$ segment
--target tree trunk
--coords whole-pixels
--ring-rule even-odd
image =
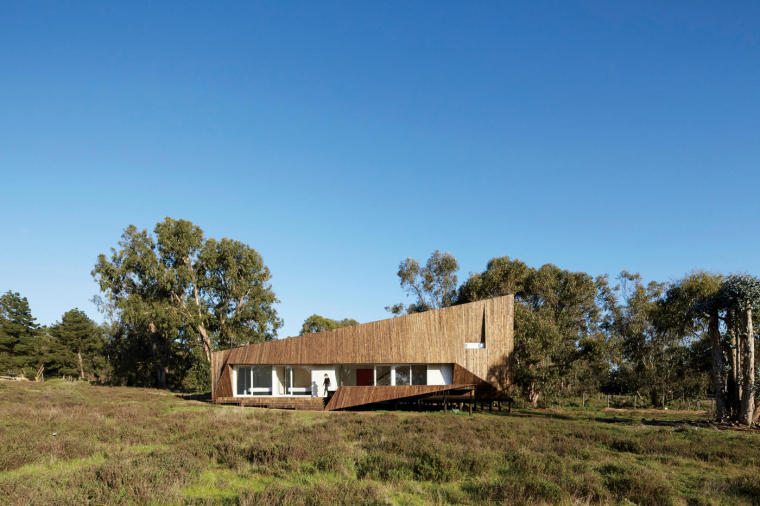
[[[152,355],[156,361],[155,365],[156,379],[156,386],[159,388],[166,388],[167,384],[168,362],[168,352],[166,343],[161,342],[157,327],[154,322],[148,322],[148,328],[151,338]]]
[[[537,408],[540,395],[537,389],[536,383],[532,381],[529,386],[528,395],[528,399],[531,404],[532,408]]]
[[[712,378],[716,401],[715,412],[716,419],[721,420],[726,419],[726,386],[723,359],[723,354],[720,341],[719,319],[717,311],[712,311],[709,317],[708,328],[708,333],[710,338],[712,351]]]
[[[754,363],[754,336],[751,305],[747,303],[745,318],[745,327],[742,338],[744,342],[743,353],[744,370],[740,421],[747,425],[752,425],[754,414],[754,382],[755,378]]]
[[[166,388],[167,383],[166,382],[166,375],[168,367],[158,364],[156,368],[156,379],[158,388]]]
[[[202,343],[205,354],[208,362],[210,363],[211,359],[212,345],[206,329],[202,322],[202,315],[201,311],[199,291],[195,283],[193,284],[194,298],[195,298],[198,315],[198,330],[201,336]]]
[[[730,339],[730,371],[728,375],[727,396],[727,415],[732,419],[737,419],[740,406],[739,381],[739,362],[737,350],[737,340],[733,320],[727,316],[726,323]]]
[[[198,324],[198,330],[201,336],[202,340],[203,349],[208,362],[210,363],[211,359],[212,345],[206,329],[203,324]]]
[[[78,361],[80,372],[80,379],[84,379],[85,377],[83,367],[83,361],[81,351],[77,352],[78,357]]]

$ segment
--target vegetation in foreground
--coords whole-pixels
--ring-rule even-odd
[[[155,503],[323,504],[358,503],[532,503],[751,504],[760,498],[760,434],[741,431],[725,431],[689,426],[665,427],[643,424],[641,412],[605,414],[597,409],[516,410],[511,414],[372,413],[332,413],[279,411],[211,405],[159,390],[92,386],[84,382],[55,381],[46,383],[0,382],[0,495],[10,504]],[[708,413],[689,415],[693,419],[707,419]]]

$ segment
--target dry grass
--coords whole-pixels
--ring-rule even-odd
[[[606,415],[594,410],[517,411],[511,415],[493,414],[460,415],[389,413],[338,413],[296,412],[216,406],[155,390],[92,386],[82,383],[51,382],[43,384],[0,383],[0,502],[14,504],[165,503],[296,504],[536,503],[751,504],[760,498],[760,435],[690,427],[653,427],[636,422],[604,423]]]

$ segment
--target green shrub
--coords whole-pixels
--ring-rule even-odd
[[[640,466],[633,464],[624,466],[617,464],[606,464],[599,468],[599,472],[607,489],[620,500],[628,500],[637,504],[648,505],[664,505],[673,504],[673,491],[668,482],[664,480],[662,476]]]
[[[408,463],[398,456],[385,453],[372,453],[359,460],[355,465],[357,478],[362,479],[373,479],[383,481],[395,482],[413,479],[413,473],[411,468]]]
[[[418,480],[440,482],[449,481],[453,475],[454,465],[452,461],[444,456],[434,453],[425,453],[420,456],[416,456],[413,467],[414,478]]]

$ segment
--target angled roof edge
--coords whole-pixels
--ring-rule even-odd
[[[351,329],[356,329],[394,320],[401,322],[410,319],[429,317],[430,313],[435,313],[442,314],[451,311],[461,311],[463,308],[478,305],[483,305],[488,301],[493,301],[510,297],[510,295],[506,295],[460,304],[459,304],[417,313],[403,315],[361,323],[355,325],[328,330],[319,332],[281,338],[275,338],[271,340],[237,346],[211,352],[214,353],[229,352],[243,348],[261,345],[305,338],[322,337],[326,337],[332,334],[342,334]]]

